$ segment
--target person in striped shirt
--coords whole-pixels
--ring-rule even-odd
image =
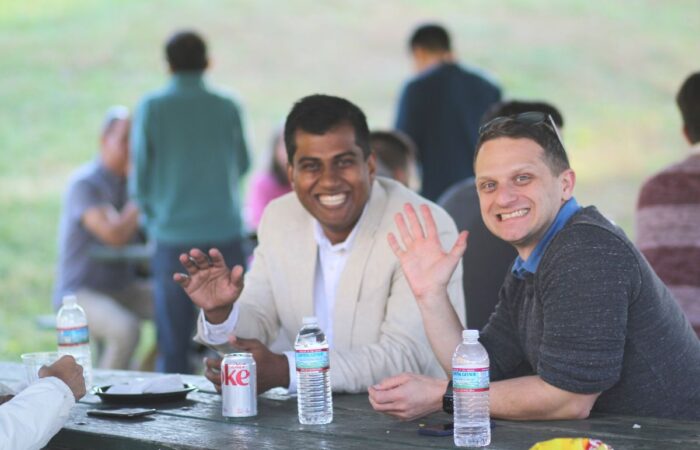
[[[667,285],[689,319],[696,333],[700,336],[700,225],[700,139],[700,71],[690,75],[682,85],[676,97],[676,101],[683,119],[683,134],[691,145],[689,155],[683,160],[669,166],[653,176],[644,183],[640,192],[636,210],[637,245],[658,275]]]

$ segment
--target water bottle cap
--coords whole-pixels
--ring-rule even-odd
[[[308,316],[303,318],[303,325],[310,325],[317,324],[318,322],[317,318],[314,316]]]
[[[463,340],[478,340],[479,336],[479,330],[471,329],[465,329],[467,330],[463,330],[462,335]]]
[[[65,305],[75,305],[77,302],[77,298],[74,294],[71,294],[63,296],[62,300],[62,304]]]

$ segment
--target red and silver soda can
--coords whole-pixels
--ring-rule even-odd
[[[256,363],[251,353],[231,353],[224,356],[221,366],[222,408],[222,415],[225,417],[248,417],[257,416]]]

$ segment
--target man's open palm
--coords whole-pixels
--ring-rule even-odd
[[[420,209],[425,223],[425,232],[412,205],[406,203],[404,210],[408,223],[401,212],[396,214],[395,219],[401,238],[402,247],[393,233],[388,233],[388,242],[399,261],[408,283],[416,298],[420,299],[433,293],[444,291],[466,248],[467,233],[462,231],[450,252],[444,251],[440,242],[435,222],[427,205],[421,205]]]
[[[243,288],[243,269],[239,264],[232,269],[228,268],[222,255],[217,249],[211,249],[208,255],[198,249],[193,249],[187,254],[181,254],[179,260],[186,270],[188,274],[178,273],[174,274],[173,279],[182,286],[195,305],[203,309],[206,313],[223,308],[229,308],[238,298]]]

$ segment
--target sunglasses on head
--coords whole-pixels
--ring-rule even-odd
[[[496,125],[504,123],[508,121],[513,121],[525,125],[533,126],[544,125],[552,131],[556,136],[563,150],[565,148],[557,127],[551,115],[537,111],[530,111],[510,116],[502,116],[494,118],[479,128],[479,134],[483,133],[488,129]]]

